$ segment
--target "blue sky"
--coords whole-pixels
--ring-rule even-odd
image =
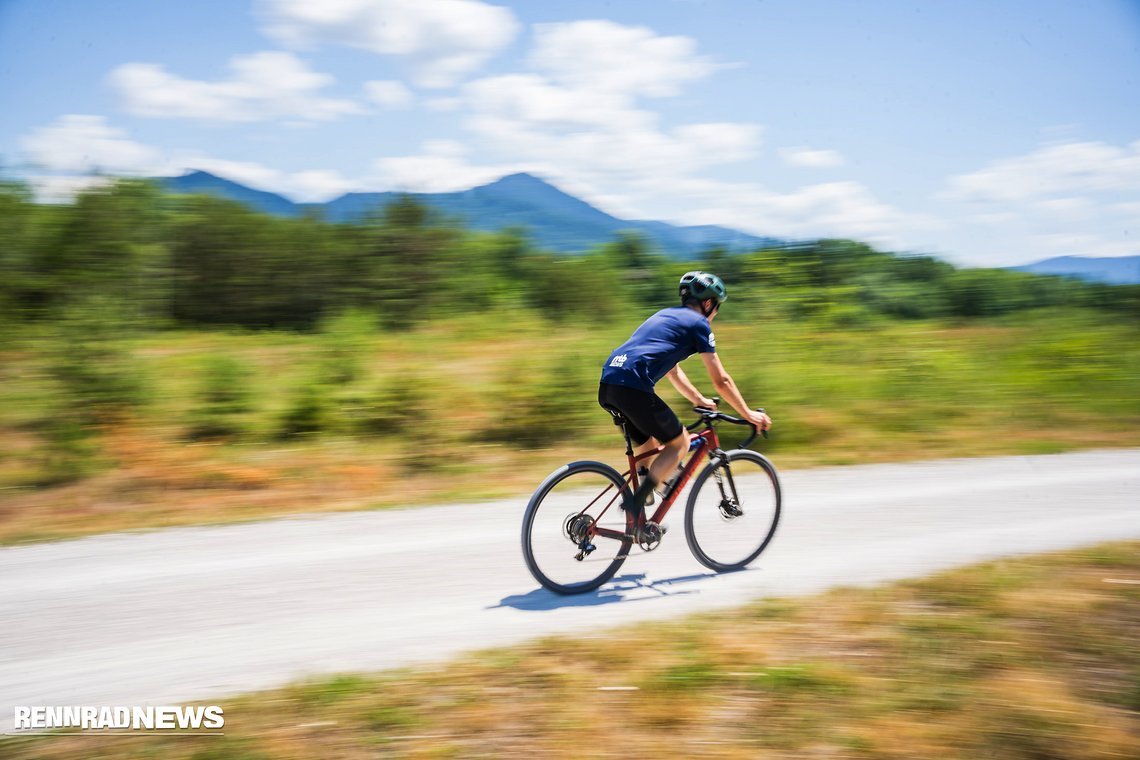
[[[476,0],[237,0],[77,2],[60,0],[0,0],[0,157],[6,173],[28,179],[44,199],[60,199],[106,174],[173,174],[196,167],[300,200],[324,200],[349,190],[452,190],[482,184],[512,171],[530,171],[620,217],[727,225],[774,237],[857,237],[889,250],[930,252],[964,265],[1010,265],[1063,254],[1098,256],[1140,254],[1140,3],[1135,0],[1008,0],[933,2],[647,0],[495,3]]]

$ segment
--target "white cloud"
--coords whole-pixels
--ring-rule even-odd
[[[991,225],[1005,225],[1016,220],[1018,216],[1010,212],[985,212],[971,215],[971,220],[982,224]]]
[[[424,105],[427,110],[438,112],[451,112],[461,110],[464,106],[464,102],[462,98],[456,97],[436,97],[424,99]]]
[[[44,203],[67,203],[76,195],[86,190],[109,184],[114,181],[114,177],[93,175],[62,175],[36,174],[28,178],[29,184],[33,189],[37,201]]]
[[[365,83],[365,91],[369,100],[385,108],[392,109],[399,109],[408,108],[413,102],[413,94],[402,82],[391,80],[373,80]]]
[[[932,216],[907,213],[878,200],[868,188],[857,182],[835,182],[805,186],[786,193],[776,192],[755,184],[697,180],[685,183],[678,191],[689,201],[690,209],[682,217],[690,223],[726,225],[758,234],[791,237],[850,237],[890,247],[908,247],[912,241],[943,228],[943,224]]]
[[[714,67],[696,53],[692,41],[681,37],[656,37],[650,30],[598,21],[539,25],[530,61],[546,73],[518,73],[479,79],[464,86],[463,95],[469,114],[463,124],[486,148],[509,160],[560,166],[556,174],[573,182],[594,185],[604,176],[612,181],[632,181],[649,175],[663,181],[708,167],[752,158],[758,149],[761,132],[759,125],[740,123],[687,124],[667,130],[660,127],[658,113],[637,106],[639,97],[675,95],[681,85],[707,75]]]
[[[35,130],[21,140],[21,145],[34,169],[29,178],[40,199],[53,202],[66,200],[81,190],[104,183],[115,176],[172,176],[190,169],[204,170],[252,187],[285,194],[294,200],[307,201],[325,200],[350,190],[359,189],[358,184],[333,171],[319,170],[284,172],[256,163],[212,157],[196,151],[166,151],[134,141],[122,129],[109,125],[104,117],[89,115],[65,115],[52,124]]]
[[[509,9],[472,0],[305,0],[262,0],[261,9],[265,32],[284,44],[305,49],[324,43],[340,44],[365,49],[379,54],[405,57],[411,62],[414,82],[422,87],[447,87],[481,66],[490,57],[509,43],[518,31],[519,24]]]
[[[308,170],[285,175],[285,180],[282,184],[285,193],[295,200],[303,202],[319,202],[328,200],[348,192],[363,189],[358,182],[346,178],[338,172],[329,170]]]
[[[454,141],[429,141],[422,146],[423,152],[417,155],[381,158],[373,162],[378,174],[374,179],[380,186],[408,192],[448,192],[462,190],[491,182],[505,175],[523,169],[513,165],[478,165],[470,163],[464,156],[466,149]]]
[[[686,177],[712,166],[746,160],[757,154],[762,131],[759,125],[743,123],[710,123],[663,127],[658,114],[639,105],[639,100],[677,95],[683,86],[709,75],[717,66],[697,52],[695,43],[687,37],[656,35],[652,30],[603,20],[536,25],[532,49],[527,60],[534,71],[482,78],[468,83],[461,92],[467,113],[462,123],[479,147],[504,163],[542,167],[543,173],[567,187],[602,188],[607,198],[619,199],[644,179],[661,188],[677,177]]]
[[[293,54],[279,51],[265,51],[233,57],[229,64],[232,73],[229,79],[213,82],[185,79],[169,73],[157,64],[132,63],[119,66],[110,74],[109,81],[118,92],[127,111],[135,115],[163,118],[182,118],[218,121],[244,122],[275,119],[287,119],[305,122],[334,120],[348,114],[361,113],[361,106],[349,100],[321,97],[318,92],[334,82],[331,76],[313,71]]]
[[[1112,204],[1110,208],[1115,212],[1140,219],[1140,201],[1131,201],[1129,202],[1123,202]]]
[[[649,177],[664,186],[675,177],[688,175],[707,167],[746,159],[755,154],[760,131],[755,125],[740,124],[696,125],[665,131],[652,126],[622,130],[600,128],[559,131],[545,127],[539,123],[511,119],[492,114],[482,114],[470,118],[466,124],[485,144],[500,156],[518,161],[550,163],[562,168],[560,173],[592,180],[607,179],[613,182],[626,182]]]
[[[563,86],[536,74],[510,74],[476,80],[465,86],[466,103],[473,111],[546,130],[562,128],[571,129],[591,127],[609,130],[648,128],[656,119],[650,112],[635,109],[624,94]]]
[[[998,161],[981,170],[951,178],[946,196],[950,199],[983,202],[1027,201],[1058,193],[1093,192],[1140,188],[1140,140],[1128,146],[1118,147],[1099,142],[1075,142],[1047,146],[1027,155]]]
[[[425,152],[435,155],[460,156],[468,152],[467,148],[460,141],[450,140],[436,139],[434,140],[428,140],[423,143],[423,147]]]
[[[1094,205],[1089,199],[1080,197],[1065,197],[1041,200],[1036,203],[1037,208],[1046,214],[1061,218],[1072,220],[1079,220],[1088,218],[1094,210]]]
[[[825,168],[842,166],[846,163],[841,154],[834,150],[802,148],[781,148],[779,152],[785,163],[794,166],[816,168]]]
[[[1140,245],[1133,236],[1140,216],[1134,212],[1140,208],[1140,141],[1119,147],[1102,142],[1083,141],[1047,145],[1029,153],[996,161],[982,169],[950,178],[940,199],[965,204],[973,219],[985,222],[993,218],[995,232],[1007,234],[1012,245],[1041,253],[1035,258],[1058,253],[1092,256],[1116,256],[1140,253]],[[994,251],[993,258],[1012,258],[1011,252]],[[1033,254],[1019,253],[1017,258],[1031,258]]]
[[[21,140],[21,146],[27,152],[29,161],[40,169],[78,173],[136,173],[152,171],[161,165],[160,153],[156,149],[131,140],[123,130],[110,126],[102,116],[88,115],[65,115],[49,126],[39,128]]]
[[[680,36],[663,37],[644,27],[624,26],[607,20],[586,20],[574,22],[536,25],[534,46],[529,59],[536,69],[546,72],[554,81],[570,88],[598,93],[610,91],[645,96],[670,96],[678,94],[682,86],[708,76],[716,68],[710,59],[697,55],[695,42],[691,38]]]
[[[1064,254],[1097,257],[1109,257],[1135,255],[1139,252],[1137,245],[1129,241],[1109,240],[1103,236],[1092,232],[1071,232],[1067,233],[1051,233],[1032,236],[1031,240],[1039,246],[1050,250],[1041,255],[1053,255]]]

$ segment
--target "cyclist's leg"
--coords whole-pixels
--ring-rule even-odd
[[[682,427],[682,432],[664,444],[663,449],[654,459],[649,469],[650,477],[657,485],[672,476],[683,456],[688,449],[690,442],[690,433]]]
[[[634,446],[633,451],[634,455],[638,456],[654,450],[660,446],[659,441],[653,437],[649,437],[644,443]],[[647,470],[655,460],[657,456],[652,456],[644,459],[639,462],[639,470],[643,469]]]
[[[633,452],[635,457],[654,451],[661,446],[656,438],[650,437],[645,443],[638,445],[633,448]],[[640,460],[637,467],[639,482],[645,480],[649,477],[649,469],[656,458],[656,454]],[[655,499],[651,491],[646,498],[645,502],[645,506],[649,506],[653,504]]]
[[[635,511],[640,510],[655,487],[673,474],[677,464],[687,449],[689,441],[688,433],[670,407],[656,394],[623,388],[609,391],[608,397],[636,427],[650,438],[663,443],[665,449],[654,458],[649,468],[648,477],[644,478],[626,508]]]

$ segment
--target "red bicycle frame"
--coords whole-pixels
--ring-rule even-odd
[[[693,436],[690,445],[691,456],[679,473],[669,490],[650,519],[658,524],[662,522],[679,495],[709,452],[717,450],[720,445],[715,430],[711,426]],[[627,532],[624,534],[612,529],[598,527],[597,523],[621,496],[619,490],[598,516],[587,532],[590,537],[599,536],[621,540],[627,540],[636,535],[637,529],[641,527],[633,514],[626,513]],[[632,450],[632,444],[627,435],[627,447],[626,454],[630,468],[622,474],[632,491],[636,491],[640,485],[637,470],[637,463],[662,452],[663,447],[635,456]],[[579,514],[584,513],[609,491],[610,485]]]

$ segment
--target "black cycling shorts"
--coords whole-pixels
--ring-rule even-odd
[[[614,408],[629,420],[630,437],[636,445],[642,445],[652,436],[661,444],[672,440],[681,434],[684,428],[673,410],[656,394],[628,387],[604,383],[600,383],[598,401],[603,408]]]

